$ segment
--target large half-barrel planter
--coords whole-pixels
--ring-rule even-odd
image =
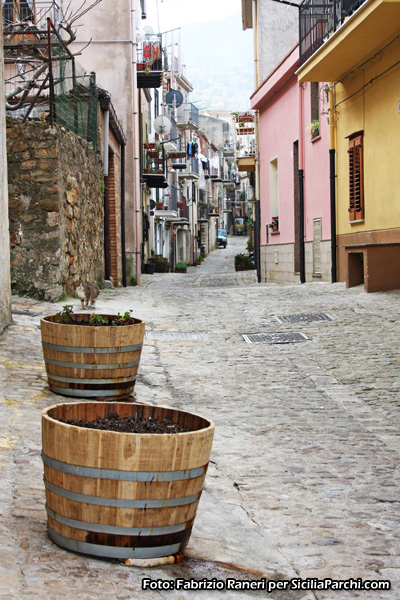
[[[58,545],[69,550],[96,556],[120,559],[145,559],[169,556],[183,551],[189,540],[209,461],[215,426],[212,422],[194,414],[169,408],[125,403],[84,402],[72,404],[58,404],[44,410],[42,416],[42,440],[49,536]],[[123,433],[79,427],[59,422],[59,418],[92,420],[98,417],[104,417],[116,412],[120,417],[135,416],[160,420],[168,418],[191,430],[184,433],[160,434]]]
[[[48,381],[50,389],[57,394],[81,398],[104,399],[129,396],[133,391],[139,366],[145,330],[145,325],[143,321],[134,318],[132,324],[120,326],[96,326],[61,324],[57,322],[57,317],[53,315],[41,319],[41,331],[43,351]],[[74,318],[85,322],[91,317],[87,314],[75,314]]]

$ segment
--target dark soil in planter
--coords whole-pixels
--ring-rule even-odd
[[[63,312],[57,313],[54,318],[52,316],[51,321],[66,325],[95,326],[121,326],[132,325],[138,322],[136,319],[130,316],[130,311],[123,314],[125,315],[111,315],[97,314],[93,313],[89,315],[87,314],[73,314],[72,306],[68,305],[64,307]]]
[[[121,417],[116,413],[112,413],[106,418],[99,417],[94,420],[90,421],[68,419],[58,419],[63,423],[80,427],[101,430],[106,430],[127,433],[152,434],[179,433],[192,431],[190,429],[184,428],[168,419],[164,419],[159,421],[150,417],[146,418],[136,418],[132,416]]]

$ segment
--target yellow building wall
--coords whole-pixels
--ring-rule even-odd
[[[345,101],[337,106],[335,113],[336,131],[337,183],[337,235],[342,235],[400,228],[400,115],[399,111],[400,93],[400,64],[381,76],[387,69],[399,61],[400,51],[400,40],[397,40],[369,63],[351,75],[342,83],[335,85],[335,104]],[[346,137],[362,129],[364,133],[364,195],[365,217],[363,222],[350,224],[348,217],[349,197],[348,141]],[[364,86],[366,87],[350,99],[344,100]],[[369,83],[375,77],[379,78]]]

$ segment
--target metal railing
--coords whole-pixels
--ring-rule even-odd
[[[147,35],[145,40],[138,45],[137,50],[137,67],[138,71],[142,70],[159,71],[163,71],[163,57],[164,51],[162,41],[162,34],[157,34],[155,35]]]
[[[299,36],[300,58],[300,64],[302,64],[313,54],[336,29],[341,26],[345,18],[349,16],[358,8],[363,4],[365,0],[303,0],[299,8]]]
[[[19,35],[23,35],[23,29],[25,25],[34,26],[38,29],[47,30],[47,24],[46,19],[49,17],[54,24],[63,19],[61,5],[53,0],[4,0],[2,14],[4,31],[3,32],[5,38],[13,32]]]
[[[197,125],[199,125],[199,110],[194,104],[190,103],[183,103],[177,110],[177,119],[178,123],[187,123],[191,121]]]

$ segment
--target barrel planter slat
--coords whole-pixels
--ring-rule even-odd
[[[206,475],[214,432],[214,423],[194,414],[169,408],[114,402],[81,402],[73,404],[59,404],[43,410],[42,420],[42,442],[49,536],[57,544],[67,549],[87,554],[119,559],[156,558],[182,552],[188,543]],[[59,422],[59,418],[89,421],[107,416],[115,412],[122,418],[128,416],[161,420],[168,418],[191,431],[183,433],[161,434],[147,434],[125,433],[78,427]]]
[[[104,399],[129,396],[133,391],[139,366],[144,336],[145,323],[135,318],[133,324],[120,326],[94,326],[63,324],[58,323],[56,317],[52,315],[41,320],[42,345],[49,387],[53,392],[63,395],[81,398]],[[89,314],[75,314],[74,318],[84,321],[89,319]]]

